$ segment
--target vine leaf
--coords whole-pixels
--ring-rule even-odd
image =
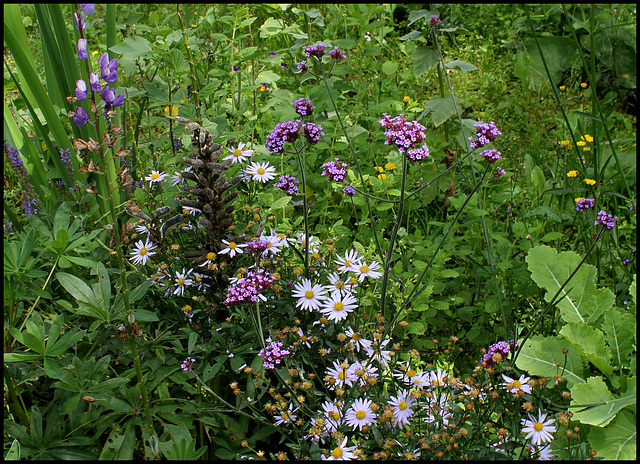
[[[592,325],[597,325],[596,321],[612,306],[615,300],[615,295],[607,288],[598,289],[593,281],[597,271],[594,266],[584,263],[557,297],[560,301],[556,304],[560,310],[562,318],[567,322],[581,322]],[[579,264],[581,260],[579,255],[570,251],[559,253],[553,248],[544,245],[530,249],[526,259],[531,276],[538,286],[547,290],[544,300],[549,301]]]

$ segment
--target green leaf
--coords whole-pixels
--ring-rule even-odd
[[[594,266],[584,263],[559,295],[557,300],[562,298],[557,304],[563,319],[568,322],[583,322],[593,325],[605,311],[613,305],[615,297],[611,291],[605,288],[597,289],[594,283],[596,270]],[[526,259],[531,276],[538,286],[547,290],[544,300],[549,301],[582,260],[575,252],[568,251],[558,254],[556,250],[544,245],[529,249]]]
[[[280,80],[280,76],[272,71],[266,70],[260,73],[257,77],[255,82],[261,82],[259,83],[265,82],[270,84],[276,82]]]
[[[78,301],[91,304],[97,307],[100,307],[100,302],[92,290],[82,279],[67,273],[59,272],[56,276],[61,285]]]
[[[132,60],[149,52],[150,50],[150,44],[148,40],[138,35],[125,39],[117,45],[111,47],[111,51],[114,53],[123,55],[123,60]]]
[[[16,439],[14,439],[10,448],[6,455],[5,454],[4,459],[8,461],[15,460],[19,460],[21,455],[21,447],[19,441]]]
[[[425,109],[418,119],[419,120],[431,113],[431,120],[436,127],[440,125],[450,117],[456,113],[456,108],[460,103],[458,98],[454,96],[455,102],[455,106],[451,96],[452,95],[447,95],[447,96],[430,100],[425,102]]]
[[[598,458],[608,460],[626,460],[635,461],[636,457],[636,442],[637,426],[634,414],[628,411],[621,411],[611,423],[605,428],[592,427],[587,436],[588,440],[591,445],[597,452]]]
[[[274,201],[270,204],[269,211],[276,210],[284,207],[289,204],[292,198],[291,196],[285,196],[281,198],[278,198],[280,199]]]
[[[58,236],[58,232],[63,231],[68,232],[69,228],[69,223],[71,214],[68,206],[66,202],[63,202],[58,208],[55,215],[54,220],[53,236],[57,238]],[[68,233],[67,235],[67,242],[68,240]]]
[[[625,394],[621,397],[615,398],[601,377],[591,377],[584,383],[575,385],[571,390],[571,396],[572,400],[570,408],[573,413],[573,419],[578,420],[583,423],[593,425],[600,427],[604,427],[611,422],[619,411],[625,407],[636,404],[636,387],[635,378],[628,379],[629,385]]]
[[[546,337],[541,335],[537,335],[530,338],[525,344],[519,354],[516,361],[517,367],[536,376],[544,376],[550,378],[556,375],[562,375],[566,380],[569,388],[578,383],[584,383],[582,360],[580,356],[570,344],[567,340],[556,337]],[[563,349],[568,349],[566,364]]]
[[[385,75],[390,76],[394,74],[397,70],[399,65],[397,61],[385,61],[382,65],[382,71]]]
[[[159,321],[159,320],[156,314],[150,311],[142,309],[137,309],[133,311],[133,313],[137,322],[155,322]]]
[[[430,47],[424,45],[416,48],[416,49],[412,57],[413,63],[414,75],[418,77],[436,67],[439,61],[439,54],[438,50],[431,49]]]
[[[637,299],[636,291],[637,293],[636,286],[636,274],[634,274],[633,281],[629,288],[629,292],[631,295],[635,306],[636,305],[637,307],[637,302],[636,297]]]
[[[540,36],[537,39],[545,61],[549,70],[551,76],[555,83],[559,82],[562,72],[570,67],[573,55],[577,47],[575,41],[569,37],[549,36]],[[543,63],[543,59],[540,54],[533,38],[525,38],[524,43],[531,60],[527,72],[527,79],[529,83],[529,89],[539,91],[550,86],[546,71]]]
[[[607,342],[613,353],[613,363],[617,369],[628,368],[631,363],[635,362],[635,358],[632,359],[631,354],[634,350],[634,338],[636,331],[636,319],[634,315],[626,312],[620,308],[613,306],[605,313],[601,328],[604,333]]]
[[[605,338],[602,332],[582,322],[568,323],[561,329],[560,334],[564,336],[572,345],[580,355],[584,356],[606,375],[608,376],[612,374],[613,368],[610,363],[611,361],[611,350],[605,346]]]
[[[459,60],[453,60],[453,61],[446,63],[445,62],[445,67],[449,69],[458,69],[463,72],[477,71],[475,70],[479,69],[475,66],[467,62]]]
[[[69,233],[65,230],[59,230],[56,236],[56,240],[51,242],[51,246],[57,254],[62,254],[66,248],[69,242]]]

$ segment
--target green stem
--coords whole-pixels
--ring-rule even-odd
[[[196,110],[197,123],[201,125],[202,123],[200,103],[199,97],[200,85],[196,69],[188,39],[185,27],[179,10],[180,6],[178,3],[176,9],[177,15],[181,25],[183,38],[184,40],[189,62],[191,74],[192,86],[191,93],[194,98]]]
[[[306,180],[304,160],[300,156],[300,152],[294,144],[294,147],[301,174],[302,191],[303,201],[305,236],[304,274],[307,279],[309,278],[309,232],[308,209],[306,190]],[[302,152],[304,158],[304,146]]]

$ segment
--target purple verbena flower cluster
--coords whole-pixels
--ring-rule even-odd
[[[502,134],[495,125],[493,121],[487,124],[481,121],[473,126],[477,127],[476,128],[476,134],[477,140],[473,141],[473,135],[468,138],[471,142],[470,146],[475,149],[493,141],[497,136]]]
[[[628,205],[628,208],[633,211],[636,207],[636,202],[633,203]]]
[[[352,186],[345,186],[343,189],[343,193],[346,195],[351,196],[355,195],[356,191],[355,190]]]
[[[286,191],[290,196],[298,192],[298,188],[296,184],[300,181],[296,177],[288,175],[284,175],[279,177],[279,182],[274,183],[274,186],[281,189],[281,190]]]
[[[429,156],[429,151],[428,146],[424,145],[418,148],[412,149],[407,151],[406,155],[407,159],[411,162],[418,162],[424,159]]]
[[[335,161],[330,161],[322,165],[323,169],[321,175],[328,176],[330,181],[343,181],[347,173],[347,163],[340,163],[338,158],[335,158]]]
[[[395,144],[398,148],[398,152],[403,153],[410,148],[414,148],[425,139],[425,126],[415,121],[407,121],[404,115],[402,114],[391,119],[386,113],[383,113],[384,118],[377,121],[388,130],[385,131],[386,140],[384,144]]]
[[[488,149],[481,153],[481,156],[487,161],[492,164],[501,159],[502,159],[501,154],[499,151],[494,148],[490,149]]]
[[[601,211],[597,213],[596,220],[593,225],[603,225],[609,230],[613,228],[618,220],[618,216],[612,216],[612,214],[607,214],[605,210],[601,210]]]
[[[270,369],[274,369],[276,364],[280,364],[283,358],[292,353],[288,350],[282,349],[283,343],[281,342],[270,342],[267,346],[260,351],[258,355],[264,359],[264,367]]]
[[[181,365],[181,367],[185,372],[190,370],[191,367],[195,361],[196,360],[190,357],[187,357]]]
[[[297,69],[300,71],[304,73],[304,72],[308,71],[308,68],[306,64],[306,60],[303,60],[297,63]]]
[[[499,167],[497,167],[495,172],[494,173],[494,177],[499,178],[506,174],[506,172],[503,168]]]
[[[308,98],[301,98],[290,104],[294,107],[296,112],[302,116],[307,116],[311,115],[315,107]]]
[[[275,281],[275,278],[263,269],[259,269],[258,272],[249,271],[247,276],[239,279],[227,290],[227,298],[223,303],[226,305],[230,305],[236,303],[241,303],[250,302],[255,303],[260,296],[260,293],[263,289],[271,287],[273,282]]]
[[[347,59],[347,57],[344,51],[339,49],[336,45],[335,48],[329,51],[329,55],[336,60],[340,60]]]
[[[491,345],[487,353],[483,356],[482,361],[485,366],[489,367],[502,361],[506,360],[509,353],[514,347],[514,340],[508,341],[510,342],[500,341]]]
[[[303,125],[303,132],[306,139],[308,143],[314,143],[318,142],[321,136],[325,135],[322,128],[319,124],[311,123],[307,123]]]
[[[576,199],[576,211],[584,211],[592,207],[594,203],[594,199],[588,198],[582,198],[582,197]]]
[[[304,52],[307,57],[313,56],[317,56],[315,57],[320,58],[325,54],[326,45],[319,43],[315,45],[310,45],[302,48]]]
[[[4,233],[7,234],[11,232],[12,230],[11,222],[6,219],[4,219]]]
[[[294,120],[278,123],[267,137],[266,140],[266,149],[275,153],[281,153],[284,149],[284,145],[288,142],[293,143],[299,137],[300,129],[303,123],[299,120]]]
[[[269,245],[269,241],[267,240],[254,239],[246,243],[247,247],[245,249],[247,253],[260,253],[267,249]]]
[[[432,25],[436,25],[441,23],[442,22],[439,18],[438,16],[434,15],[433,14],[429,22],[431,26]]]

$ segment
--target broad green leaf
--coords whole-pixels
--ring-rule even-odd
[[[416,48],[412,58],[413,62],[414,75],[418,77],[436,67],[439,61],[439,55],[438,50],[435,50],[423,45]]]
[[[428,17],[430,19],[433,14],[430,10],[422,9],[420,10],[414,10],[409,12],[409,16],[408,18],[409,22],[409,26],[414,23],[420,19]]]
[[[633,281],[629,288],[629,292],[631,295],[634,303],[637,307],[637,296],[636,291],[637,293],[636,284],[636,274],[634,274]]]
[[[474,65],[464,61],[458,60],[453,60],[453,61],[446,63],[445,62],[445,67],[449,69],[458,69],[463,72],[477,71],[475,70],[479,69]]]
[[[615,297],[611,291],[605,288],[597,289],[594,283],[596,269],[593,265],[583,264],[559,295],[556,301],[560,300],[557,304],[563,319],[568,322],[582,322],[594,325],[601,315],[613,305]],[[581,260],[580,256],[573,252],[568,251],[558,254],[556,250],[544,245],[530,249],[526,259],[531,276],[538,286],[547,290],[544,300],[549,301],[579,264]]]
[[[572,58],[577,47],[575,41],[569,37],[549,36],[540,36],[537,39],[544,58],[541,57],[534,39],[530,38],[524,39],[524,43],[531,60],[527,72],[527,79],[529,83],[529,89],[537,91],[549,87],[549,80],[543,63],[543,59],[546,63],[553,80],[557,83],[561,77],[562,71],[570,67]]]
[[[78,301],[88,303],[100,308],[100,304],[99,300],[92,290],[82,279],[67,273],[59,272],[56,276],[61,285]]]
[[[65,230],[59,230],[56,235],[56,240],[51,241],[51,246],[57,254],[62,254],[69,242],[69,233]]]
[[[394,74],[397,70],[399,65],[397,61],[385,61],[382,65],[382,71],[386,76],[390,76]]]
[[[567,340],[554,337],[546,337],[541,335],[537,335],[530,338],[525,344],[519,354],[516,361],[517,367],[535,376],[544,376],[550,378],[556,375],[560,375],[566,379],[569,388],[576,384],[584,383],[583,369],[582,360],[580,356]],[[566,365],[563,349],[569,349],[566,358]]]
[[[605,346],[605,338],[602,332],[582,322],[576,323],[568,323],[561,329],[560,334],[564,336],[572,345],[581,356],[584,356],[606,375],[609,376],[613,371],[611,364],[611,350]]]
[[[455,102],[455,106],[451,96],[452,95],[447,95],[447,96],[430,100],[425,102],[425,109],[418,119],[421,119],[431,113],[431,120],[436,127],[440,125],[457,112],[455,107],[460,105],[458,98],[454,96]]]
[[[86,331],[82,330],[83,331],[69,331],[53,345],[49,350],[48,346],[45,355],[50,356],[55,358],[63,355],[67,350],[78,342],[84,335]]]
[[[614,397],[601,377],[591,377],[584,383],[575,385],[571,390],[571,396],[572,400],[570,408],[573,413],[573,419],[578,420],[583,423],[593,425],[600,427],[604,427],[611,422],[618,412],[625,407],[636,404],[636,387],[635,378],[628,379],[629,385],[626,392],[620,397]]]
[[[278,199],[271,203],[269,207],[269,210],[276,210],[280,208],[282,208],[289,204],[292,198],[291,196],[285,196],[283,197]]]
[[[636,320],[635,315],[627,313],[623,309],[613,306],[605,314],[601,328],[604,333],[607,342],[613,354],[613,362],[616,369],[620,369],[624,367],[629,367],[631,363],[636,362],[630,356],[634,349],[634,337],[636,330]]]
[[[611,423],[606,428],[592,427],[587,436],[589,442],[592,448],[596,450],[598,458],[608,460],[624,460],[635,461],[636,457],[636,443],[637,427],[635,414],[628,411],[621,411]]]
[[[256,81],[262,83],[262,82],[271,83],[278,82],[276,81],[280,80],[280,76],[272,71],[266,70],[264,71],[263,71],[257,76]]]
[[[111,47],[111,51],[114,53],[123,55],[123,60],[132,60],[145,54],[150,51],[150,42],[141,36],[133,36],[125,39],[117,45]]]
[[[159,320],[156,314],[150,311],[142,309],[137,309],[133,311],[133,313],[137,322],[155,322],[159,321]]]

